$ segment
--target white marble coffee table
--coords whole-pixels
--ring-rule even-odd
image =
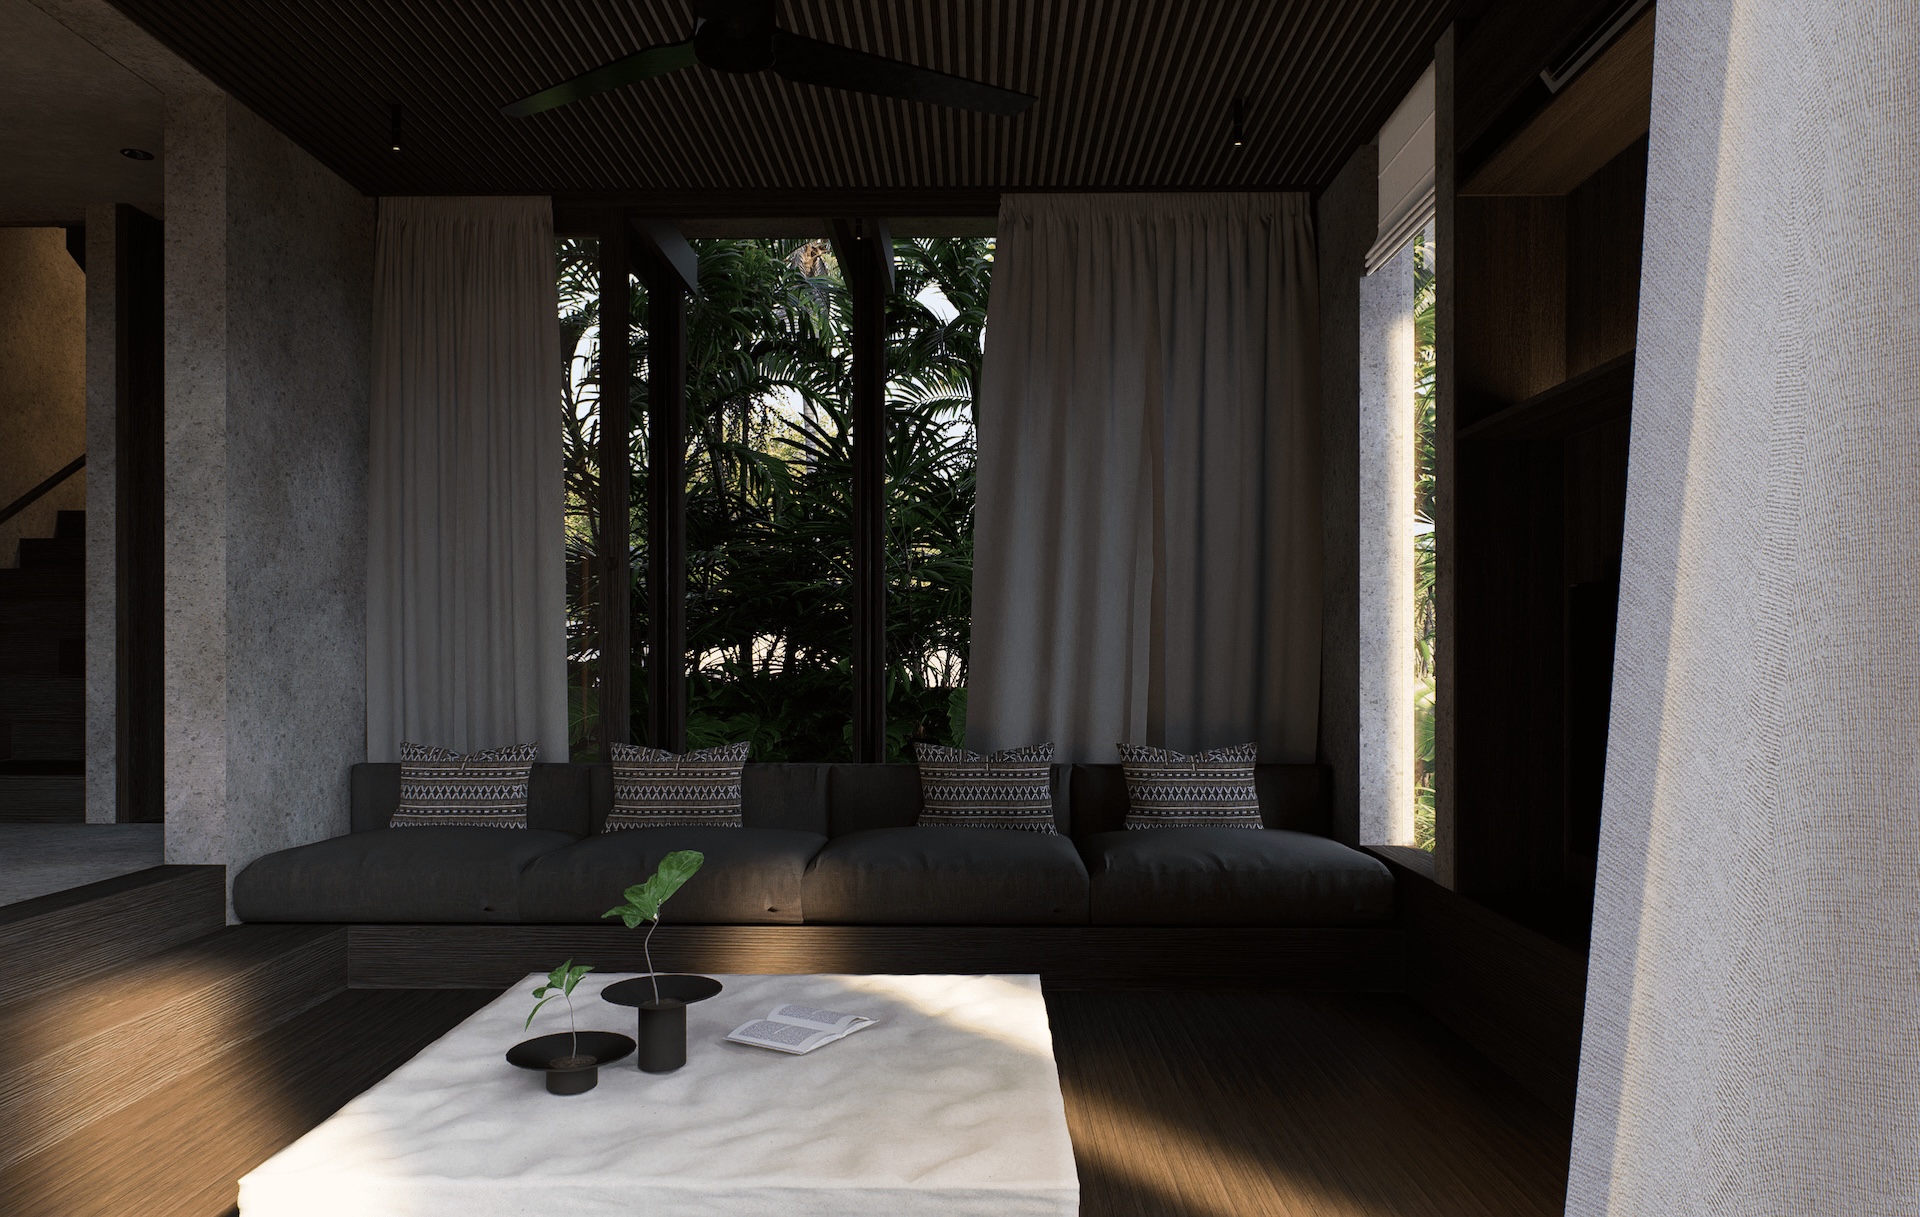
[[[902,1217],[920,1214],[974,1217],[1067,1217],[1078,1212],[1078,1184],[1039,980],[1034,976],[728,975],[721,995],[688,1008],[688,1064],[671,1075],[643,1075],[632,1058],[601,1069],[598,1088],[580,1096],[550,1096],[539,1073],[514,1069],[502,1056],[518,1040],[567,1026],[550,1004],[529,1032],[521,1029],[541,977],[530,976],[240,1181],[241,1217],[480,1217],[686,1215],[693,1217]],[[870,1015],[879,1024],[801,1057],[723,1042],[726,1032],[786,1001]],[[634,1011],[599,1000],[598,990],[631,974],[591,974],[575,992],[580,1028],[634,1033]]]

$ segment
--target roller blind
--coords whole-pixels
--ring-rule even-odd
[[[1365,260],[1368,275],[1387,263],[1433,217],[1435,204],[1435,73],[1431,64],[1378,132],[1378,235]]]

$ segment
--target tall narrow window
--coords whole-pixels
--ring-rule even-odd
[[[1436,517],[1435,400],[1435,258],[1434,228],[1431,222],[1413,242],[1414,390],[1414,613],[1414,775],[1413,844],[1422,849],[1433,850],[1435,830],[1434,759],[1438,674],[1434,663],[1437,643],[1436,582],[1437,536],[1434,523]]]
[[[701,287],[689,304],[687,391],[687,625],[689,677],[687,743],[691,749],[749,739],[755,760],[851,760],[851,548],[852,436],[848,407],[851,366],[846,288],[826,235],[803,239],[696,239]]]
[[[912,761],[914,742],[964,744],[967,670],[970,636],[976,452],[975,395],[981,363],[994,241],[990,238],[922,238],[895,241],[896,295],[888,333],[887,553],[888,760]]]
[[[570,753],[575,760],[599,760],[599,684],[600,656],[597,607],[599,600],[598,540],[599,332],[599,241],[563,236],[556,240],[556,265],[562,356],[564,364],[562,409],[567,567],[567,637]]]

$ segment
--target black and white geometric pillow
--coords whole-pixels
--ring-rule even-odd
[[[1215,749],[1190,756],[1170,749],[1141,745],[1118,744],[1129,800],[1126,829],[1199,826],[1263,829],[1255,783],[1256,743]]]
[[[614,791],[613,806],[605,825],[606,831],[640,828],[685,826],[742,827],[742,773],[751,745],[746,741],[676,755],[656,748],[622,744],[610,745]]]
[[[390,820],[390,827],[463,826],[527,829],[527,812],[530,774],[538,746],[531,743],[461,754],[444,748],[403,742],[400,748],[401,778],[400,801]]]
[[[1012,829],[1046,833],[1056,832],[1051,799],[1050,768],[1055,748],[1052,743],[998,751],[986,756],[956,748],[921,743],[916,745],[917,765],[923,793],[923,808],[917,820],[919,826],[962,827]]]

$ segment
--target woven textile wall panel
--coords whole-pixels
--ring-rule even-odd
[[[1794,0],[1663,0],[1660,4],[1629,490],[1603,829],[1568,1213],[1575,1214],[1913,1214],[1920,1200],[1920,583],[1920,264],[1912,248],[1920,217],[1913,163],[1920,63],[1914,2],[1808,4]]]

